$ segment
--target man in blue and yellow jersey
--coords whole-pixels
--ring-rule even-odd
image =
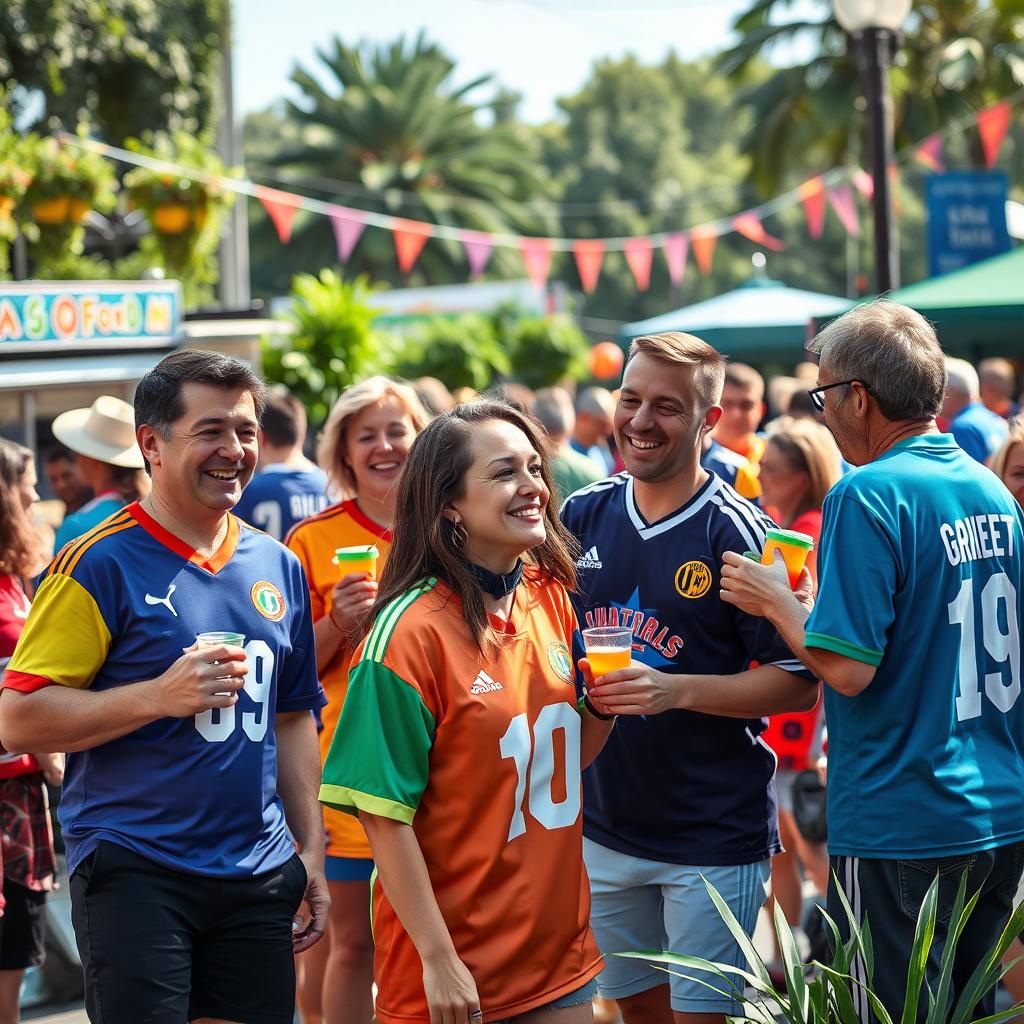
[[[1005,486],[935,425],[946,387],[946,367],[934,330],[916,311],[881,299],[851,311],[831,324],[813,343],[820,356],[818,387],[812,390],[845,459],[855,466],[824,499],[816,604],[811,612],[794,596],[782,565],[764,567],[728,554],[722,580],[724,599],[773,623],[797,656],[824,681],[829,740],[828,841],[832,872],[827,909],[846,934],[848,920],[838,893],[843,892],[858,921],[869,920],[874,947],[873,989],[892,1015],[902,1010],[918,914],[928,887],[939,876],[935,948],[944,946],[957,890],[966,871],[968,897],[979,894],[968,925],[959,938],[950,981],[953,1006],[1006,925],[1024,861],[1024,702],[1021,698],[1021,582],[1024,577],[1024,518]],[[858,983],[853,994],[862,1021],[870,1017],[865,989]],[[925,974],[932,993],[939,987],[939,963],[930,958]],[[994,1012],[991,991],[973,1012],[978,1019]],[[865,964],[857,957],[850,971],[858,982],[866,981]],[[910,1014],[923,1020],[929,1005],[922,989],[920,1006]]]
[[[301,564],[285,547],[230,514],[257,461],[257,434],[266,388],[246,365],[217,353],[182,351],[167,357],[140,382],[135,399],[137,441],[153,477],[152,492],[61,549],[45,575],[0,690],[0,741],[9,750],[70,751],[60,814],[66,846],[75,929],[83,964],[90,1021],[108,1024],[236,1021],[291,1024],[294,998],[293,951],[315,943],[324,926],[328,902],[323,874],[323,835],[318,803],[319,760],[312,710],[322,705],[307,592]],[[196,637],[215,630],[229,635],[205,645]],[[304,898],[310,910],[295,917]]]

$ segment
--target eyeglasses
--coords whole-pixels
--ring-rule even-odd
[[[823,411],[825,403],[823,393],[833,388],[850,385],[856,383],[861,385],[869,395],[873,395],[873,391],[870,385],[862,380],[854,378],[849,380],[836,382],[809,390],[808,393],[815,408],[819,411]]]

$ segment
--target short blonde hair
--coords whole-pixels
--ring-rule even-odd
[[[334,404],[322,431],[317,448],[317,460],[320,467],[327,475],[332,489],[347,499],[356,496],[356,482],[351,469],[345,463],[343,457],[347,429],[352,419],[366,408],[379,402],[386,397],[394,397],[401,403],[412,422],[416,433],[420,433],[430,418],[411,385],[380,375],[376,375],[345,389]]]
[[[726,370],[726,358],[710,345],[696,336],[680,332],[665,332],[658,334],[636,337],[631,343],[628,359],[632,360],[637,354],[645,354],[669,363],[694,367],[694,380],[698,393],[707,406],[718,405],[721,399]]]
[[[826,495],[841,477],[841,456],[834,439],[828,429],[815,421],[784,416],[777,419],[768,425],[766,436],[768,443],[774,443],[793,469],[807,472],[810,482],[807,500],[812,508],[821,509]]]
[[[990,468],[1004,482],[1004,474],[1009,455],[1015,444],[1024,443],[1024,420],[1019,413],[1008,421],[1009,432],[1006,439],[992,457],[990,463]]]

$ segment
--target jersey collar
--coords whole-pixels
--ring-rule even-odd
[[[377,523],[364,514],[354,499],[343,501],[342,506],[353,520],[365,529],[379,538],[391,544],[393,538],[391,530]]]
[[[633,476],[628,476],[624,497],[627,514],[638,535],[645,541],[672,530],[678,525],[700,512],[722,488],[722,481],[715,473],[709,473],[709,479],[695,495],[677,511],[653,524],[648,524],[640,513],[635,501]]]
[[[229,562],[237,547],[240,533],[237,518],[228,512],[228,529],[224,540],[218,550],[208,557],[201,555],[187,544],[162,526],[142,508],[139,502],[134,502],[125,509],[148,534],[176,554],[202,569],[215,575]]]
[[[918,434],[897,442],[890,447],[889,451],[915,449],[953,448],[957,446],[955,439],[951,433]]]

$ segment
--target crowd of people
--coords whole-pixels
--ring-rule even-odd
[[[978,901],[956,955],[949,998],[957,998],[1008,920],[1024,867],[1024,705],[1019,701],[1024,448],[1012,363],[947,359],[929,325],[912,310],[881,300],[841,316],[812,343],[816,358],[769,382],[693,336],[671,333],[634,339],[618,390],[505,387],[492,395],[452,395],[441,381],[368,377],[340,394],[309,458],[303,405],[227,355],[183,350],[168,356],[138,384],[133,407],[109,395],[56,418],[45,474],[67,511],[51,554],[31,528],[37,473],[29,450],[0,439],[0,658],[9,659],[0,692],[0,816],[4,902],[0,928],[0,1024],[16,1020],[21,973],[43,957],[44,899],[58,872],[46,788],[62,784],[59,814],[90,1021],[286,1024],[368,1024],[588,1023],[598,994],[629,1024],[710,1024],[738,1011],[737,993],[712,977],[667,976],[652,963],[615,952],[666,949],[743,967],[743,953],[705,888],[712,884],[749,935],[769,893],[799,936],[812,887],[848,936],[844,901],[873,926],[875,994],[900,1013],[918,909],[937,874],[941,933],[963,872]],[[768,532],[780,526],[814,543],[800,578],[759,560]],[[583,630],[626,629],[630,667],[593,672]],[[799,795],[827,766],[828,840],[802,820]],[[873,1014],[863,989],[854,989],[862,1020]],[[346,572],[347,551],[375,554]]]

